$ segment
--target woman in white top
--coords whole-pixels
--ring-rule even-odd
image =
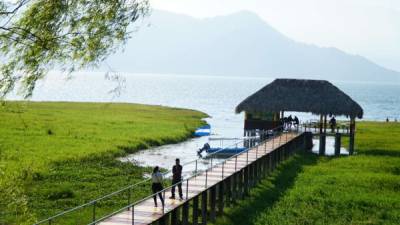
[[[155,194],[158,192],[159,192],[158,194],[161,201],[162,205],[164,205],[164,200],[160,191],[164,190],[163,189],[162,183],[163,179],[163,176],[159,170],[159,167],[157,166],[153,169],[152,178],[152,188],[153,194]],[[157,196],[155,195],[153,197],[155,205],[156,208],[157,206]]]

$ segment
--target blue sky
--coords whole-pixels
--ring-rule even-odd
[[[161,0],[150,0],[153,8],[181,13],[201,18],[223,15],[243,10],[248,10],[254,12],[276,29],[294,40],[326,47],[335,47],[350,53],[364,56],[375,62],[388,68],[400,71],[400,0],[394,0],[281,0]]]

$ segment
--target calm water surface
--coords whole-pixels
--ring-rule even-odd
[[[243,114],[236,115],[233,110],[241,101],[273,80],[273,78],[250,77],[246,78],[235,77],[196,76],[174,75],[139,74],[121,74],[119,80],[113,79],[106,79],[104,73],[86,73],[77,74],[71,79],[67,79],[59,74],[53,73],[38,85],[31,100],[40,101],[75,101],[98,102],[120,102],[139,103],[187,108],[203,111],[209,115],[207,122],[211,124],[213,136],[218,137],[242,137]],[[384,120],[387,116],[391,119],[400,118],[400,84],[353,83],[339,82],[332,82],[354,99],[364,108],[364,120]],[[152,150],[143,151],[125,159],[144,165],[153,166],[157,164],[166,167],[172,165],[176,156],[181,157],[183,162],[189,161],[197,158],[195,150],[199,148],[206,142],[208,138],[197,138],[180,144],[163,146]],[[297,114],[301,120],[317,119],[317,117],[310,114]],[[10,99],[18,99],[18,96],[11,96]],[[111,91],[118,87],[122,88],[118,91]]]

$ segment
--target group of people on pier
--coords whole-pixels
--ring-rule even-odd
[[[181,164],[180,166],[180,160],[178,157],[175,161],[175,165],[172,168],[172,183],[171,194],[170,199],[175,199],[175,189],[176,185],[178,187],[179,197],[180,200],[183,200],[182,185],[182,170],[183,168]],[[158,166],[157,166],[153,169],[152,178],[152,191],[154,195],[153,196],[155,207],[157,207],[157,192],[160,199],[163,206],[164,206],[164,199],[161,191],[164,189],[162,184],[163,180],[163,176]]]
[[[298,117],[296,116],[292,117],[292,115],[289,115],[289,117],[283,117],[281,120],[284,129],[288,130],[292,128],[292,125],[294,128],[298,128],[300,122],[299,121]]]

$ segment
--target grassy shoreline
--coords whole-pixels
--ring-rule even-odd
[[[281,165],[269,178],[265,180],[252,191],[250,197],[227,210],[226,214],[217,220],[217,225],[233,224],[260,225],[269,224],[273,225],[296,224],[397,224],[400,220],[400,124],[396,123],[368,122],[357,123],[356,146],[357,155],[349,157],[345,156],[337,157],[322,157],[309,153],[302,153],[297,155]]]
[[[0,116],[4,119],[0,121],[0,172],[1,177],[0,188],[6,190],[0,193],[0,224],[29,224],[64,210],[81,204],[105,194],[112,192],[142,179],[143,173],[148,172],[148,168],[143,168],[127,163],[121,163],[114,158],[153,146],[180,142],[190,137],[194,129],[204,123],[201,119],[207,117],[206,114],[192,110],[135,104],[85,103],[57,102],[7,102],[0,109]],[[104,204],[103,209],[114,209],[122,205],[123,199],[110,203]],[[76,221],[68,220],[59,224],[75,223]],[[137,197],[145,193],[147,189],[140,193],[135,193]]]

